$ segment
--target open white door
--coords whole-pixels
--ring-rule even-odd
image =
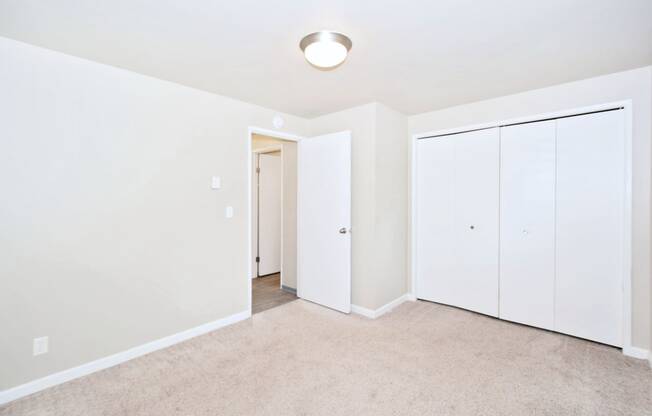
[[[302,298],[342,312],[350,313],[351,307],[351,133],[347,131],[299,140],[298,146],[297,244],[297,258],[298,296]]]
[[[257,200],[258,216],[257,222],[258,230],[257,241],[258,277],[281,272],[281,220],[282,200],[281,196],[282,166],[280,153],[271,153],[269,154],[260,154],[258,161],[258,196]]]

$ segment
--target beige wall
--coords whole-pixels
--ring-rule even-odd
[[[258,150],[270,147],[277,146],[281,146],[287,141],[282,140],[272,137],[260,134],[252,133],[252,150]]]
[[[408,144],[405,138],[407,127],[407,117],[381,104],[377,105],[375,154],[374,203],[374,264],[376,269],[369,289],[374,291],[374,304],[376,308],[386,304],[407,292],[407,223],[408,213],[407,196],[408,166]]]
[[[247,127],[256,126],[271,129],[272,110],[0,38],[0,181],[3,197],[0,213],[0,390],[246,310],[248,305],[247,246]],[[648,349],[652,324],[650,270],[650,220],[652,85],[652,71],[650,67],[408,117],[374,103],[308,120],[284,114],[286,131],[304,136],[351,130],[353,137],[353,303],[373,310],[406,293],[408,281],[406,251],[409,140],[405,140],[406,129],[411,134],[632,98],[634,105],[634,210],[633,214],[634,346]],[[31,355],[33,337],[50,336],[50,353],[36,357]],[[222,176],[221,190],[210,190],[211,175]],[[224,219],[224,207],[234,206],[235,218]]]
[[[137,346],[248,309],[247,259],[247,153],[248,125],[271,129],[275,111],[39,48],[0,38],[0,188],[2,192],[0,219],[0,390]],[[306,135],[308,121],[284,114],[286,131]],[[32,338],[48,335],[50,339],[50,353],[32,357]],[[209,188],[212,174],[223,178],[220,191]],[[234,206],[235,217],[226,220],[224,213],[226,205]]]
[[[376,102],[312,119],[310,123],[312,136],[347,130],[352,132],[352,304],[370,309],[376,309],[406,293],[406,204],[406,177],[407,149],[405,138],[408,118]]]
[[[650,303],[651,295],[650,269],[651,265],[650,226],[651,159],[652,153],[651,141],[652,137],[652,66],[638,69],[493,99],[408,117],[410,137],[414,134],[502,120],[630,99],[633,101],[633,226],[632,230],[633,280],[632,294],[633,346],[646,349],[650,347],[651,321]]]
[[[283,255],[283,262],[282,285],[288,288],[296,289],[297,285],[297,176],[297,145],[295,142],[285,141],[282,146],[283,170],[283,245],[282,249]]]

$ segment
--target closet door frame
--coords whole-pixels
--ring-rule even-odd
[[[623,354],[637,358],[647,358],[647,351],[632,345],[632,177],[632,100],[620,101],[575,108],[554,112],[533,115],[525,117],[499,120],[491,122],[413,134],[411,138],[410,209],[410,277],[411,286],[408,298],[415,301],[418,297],[417,274],[417,237],[419,220],[417,216],[416,198],[417,186],[417,140],[476,130],[494,128],[523,123],[540,121],[603,111],[622,109],[624,118],[625,162],[624,223],[623,268],[622,272],[623,280]]]

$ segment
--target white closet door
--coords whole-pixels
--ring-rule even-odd
[[[282,189],[282,163],[280,153],[259,154],[259,193],[258,206],[259,210],[258,235],[258,252],[259,260],[258,268],[259,277],[280,272],[281,266],[281,241]]]
[[[417,294],[419,298],[456,306],[494,316],[498,316],[498,278],[499,162],[499,143],[498,128],[419,140],[417,152]]]
[[[555,310],[555,330],[580,337],[616,346],[622,346],[622,313],[623,273],[625,165],[624,140],[624,120],[622,111],[611,111],[589,115],[565,118],[557,121],[557,176],[556,229],[557,237],[556,252],[557,264]]]
[[[552,330],[554,325],[555,230],[555,153],[556,125],[554,120],[506,127],[501,129],[501,175],[500,250],[500,318]]]

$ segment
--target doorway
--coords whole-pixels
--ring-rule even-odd
[[[252,253],[251,257],[252,267],[252,314],[273,308],[297,299],[296,254],[297,142],[254,132],[251,136],[252,160],[252,219]]]
[[[304,138],[250,126],[248,135],[249,237],[248,276],[251,312],[257,313],[299,298],[345,313],[351,313],[351,131],[345,131]],[[280,157],[280,185],[272,179],[273,175],[265,176],[266,172],[275,170]],[[271,231],[279,228],[280,222],[280,241]],[[263,259],[262,256],[277,256],[280,251],[280,258]],[[274,189],[278,192],[273,198],[267,191]],[[273,205],[281,215],[274,214],[275,210],[265,208]],[[272,248],[274,244],[281,245],[278,249]]]

